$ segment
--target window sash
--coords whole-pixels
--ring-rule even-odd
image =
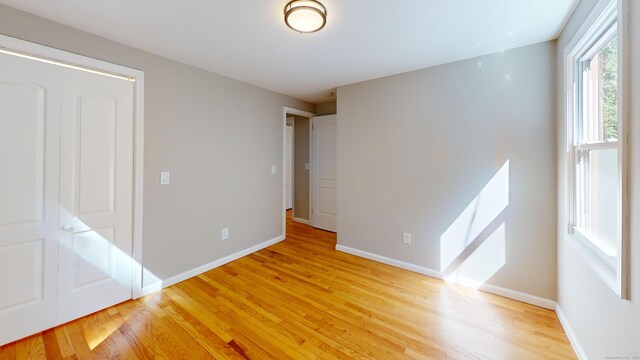
[[[617,36],[617,20],[613,18],[612,23],[608,24],[608,29],[599,37],[581,54],[577,56],[577,62],[583,62],[591,60],[594,56],[604,48],[607,43]]]
[[[605,142],[598,142],[579,144],[574,145],[574,149],[577,151],[584,150],[589,150],[612,149],[618,149],[619,147],[619,142],[617,141],[607,141]]]
[[[583,78],[583,73],[590,68],[592,59],[617,35],[618,26],[617,25],[617,18],[612,18],[606,26],[607,29],[590,44],[585,47],[587,49],[575,56],[574,77],[575,82],[574,111],[575,116],[574,121],[574,145],[599,143],[599,141],[587,141],[588,137],[585,130],[586,126],[584,119],[585,115],[584,108],[585,93],[584,95],[585,85]]]
[[[606,156],[602,150],[616,150],[616,172],[620,167],[620,151],[617,143],[597,143],[574,146],[573,157],[574,190],[573,203],[573,215],[571,225],[572,229],[580,229],[583,233],[588,234],[587,239],[597,239],[596,244],[600,248],[606,249],[606,253],[619,253],[618,245],[614,250],[608,243],[618,244],[621,235],[620,228],[621,210],[620,191],[621,187],[619,173],[616,174],[617,184],[615,190],[607,180],[607,175],[603,179],[602,166],[608,166],[602,156]],[[616,198],[615,210],[618,214],[615,218],[616,225],[615,229],[607,225],[611,220],[611,209],[606,200],[603,202],[602,194],[607,198],[607,194]],[[597,244],[603,243],[606,247]]]

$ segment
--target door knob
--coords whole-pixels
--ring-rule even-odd
[[[74,231],[74,227],[68,224],[66,225],[64,225],[62,229],[67,232],[71,232],[70,233]]]

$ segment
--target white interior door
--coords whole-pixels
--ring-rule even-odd
[[[131,298],[132,280],[132,260],[133,83],[121,80],[0,53],[0,217],[0,345],[7,343]]]
[[[28,61],[0,53],[0,172],[0,299],[0,345],[31,334],[56,324],[58,242],[58,206],[47,206],[58,202],[60,111],[59,92],[57,88],[57,67]]]
[[[60,299],[59,316],[63,321],[77,318],[131,298],[132,284],[132,223],[133,149],[133,82],[82,72],[70,70],[62,94],[60,206],[60,223],[63,230],[60,237],[59,294]]]
[[[312,121],[313,126],[312,135],[312,192],[313,196],[312,205],[312,223],[313,227],[335,232],[337,229],[337,115],[330,115],[328,116],[314,117]]]
[[[286,137],[285,139],[286,143],[285,150],[286,172],[285,179],[286,199],[285,201],[287,210],[293,208],[293,196],[292,192],[293,184],[293,126],[286,126]]]

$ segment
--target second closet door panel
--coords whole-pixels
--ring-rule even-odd
[[[82,316],[131,298],[132,270],[132,196],[133,162],[133,83],[119,79],[70,70],[61,94],[61,135],[60,220],[63,231],[61,238],[59,276],[60,320],[65,321]]]

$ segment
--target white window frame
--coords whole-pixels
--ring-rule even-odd
[[[564,50],[565,68],[566,118],[567,181],[566,186],[567,193],[566,206],[568,215],[567,240],[574,245],[587,263],[620,298],[628,300],[629,252],[629,220],[627,148],[628,142],[628,79],[627,35],[628,23],[628,0],[602,0],[597,3],[592,12]],[[585,58],[594,55],[588,53],[597,43],[611,38],[607,35],[613,29],[617,32],[618,48],[618,88],[619,92],[618,107],[618,143],[598,143],[575,145],[574,138],[577,123],[576,118],[580,114],[575,104],[580,104],[578,88],[576,84],[579,79],[580,64]],[[576,200],[576,150],[583,149],[617,148],[618,150],[619,191],[618,195],[620,207],[619,237],[617,241],[617,248],[613,249],[595,237],[574,226],[577,218]]]

